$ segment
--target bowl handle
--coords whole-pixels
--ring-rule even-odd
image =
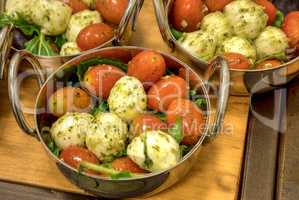
[[[221,56],[217,56],[211,63],[206,71],[204,75],[205,85],[208,85],[208,83],[211,78],[215,73],[215,72],[219,70],[220,75],[220,79],[218,97],[216,112],[215,118],[212,127],[209,131],[209,134],[210,138],[216,136],[219,132],[221,130],[222,124],[228,101],[229,94],[230,80],[230,75],[227,61],[222,57]]]
[[[144,0],[130,0],[129,2],[126,10],[119,25],[115,35],[116,39],[116,44],[121,45],[126,39],[126,32],[128,28],[131,28],[130,32],[131,31],[135,31],[136,29],[137,19],[144,2]]]
[[[38,136],[36,135],[36,131],[35,129],[30,127],[27,122],[24,116],[24,114],[21,108],[19,96],[19,89],[20,84],[18,80],[18,71],[20,64],[22,60],[27,60],[33,68],[37,77],[37,78],[39,86],[40,88],[45,81],[45,77],[41,69],[41,66],[38,60],[30,53],[26,51],[20,51],[16,53],[15,53],[10,62],[8,72],[8,88],[9,98],[13,113],[16,120],[21,129],[26,133],[32,136]]]
[[[6,64],[7,59],[8,61],[8,57],[12,43],[12,33],[13,27],[14,26],[10,25],[2,28],[0,32],[0,80],[4,79],[4,75]]]
[[[170,48],[174,49],[175,46],[173,41],[175,40],[170,30],[170,28],[167,15],[167,9],[166,11],[167,6],[171,6],[168,4],[172,1],[168,0],[153,0],[154,7],[155,11],[156,17],[161,34],[164,40],[168,45]]]

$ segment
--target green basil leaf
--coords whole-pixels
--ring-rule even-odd
[[[180,149],[181,157],[183,157],[195,146],[191,145],[180,145]]]
[[[63,34],[56,36],[54,40],[54,42],[59,49],[61,49],[63,45],[67,42],[67,40],[66,36]]]
[[[182,37],[183,33],[179,31],[174,28],[171,28],[171,32],[173,36],[174,36],[176,40],[178,40]]]
[[[101,101],[100,104],[91,111],[91,114],[95,116],[96,115],[101,112],[105,112],[109,111],[108,103],[105,101]]]
[[[281,28],[282,25],[284,20],[284,15],[281,11],[277,10],[276,15],[275,21],[273,22],[273,26],[280,28]]]
[[[46,39],[44,34],[40,33],[40,34],[36,36],[32,39],[29,41],[25,43],[25,49],[33,53],[34,54],[41,56],[53,56],[57,55],[52,48],[49,41]]]
[[[161,120],[161,121],[165,122],[166,120],[166,114],[161,112],[157,112],[153,114]]]
[[[170,128],[169,128],[168,132],[178,143],[182,143],[181,142],[183,138],[182,125],[182,118],[180,117],[179,116],[176,120],[175,124]]]

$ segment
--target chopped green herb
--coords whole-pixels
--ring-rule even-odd
[[[53,140],[50,140],[47,145],[50,150],[54,155],[58,157],[60,153],[60,150],[56,145]]]
[[[121,151],[114,155],[115,158],[118,158],[122,157],[127,156],[127,149],[125,149]]]
[[[126,72],[128,68],[127,64],[126,64],[119,60],[107,58],[92,58],[94,59],[87,60],[80,63],[77,68],[77,74],[80,80],[83,80],[84,75],[86,71],[87,71],[89,67],[94,66],[100,64],[106,64],[115,66]]]
[[[200,97],[201,98],[196,99],[194,102],[199,108],[204,109],[207,107],[207,103],[205,99]]]
[[[153,114],[160,119],[160,120],[164,122],[165,120],[166,122],[166,114],[161,112],[157,112]]]
[[[178,143],[182,143],[181,142],[183,138],[182,125],[182,118],[178,117],[176,120],[175,124],[170,128],[169,128],[168,132]]]

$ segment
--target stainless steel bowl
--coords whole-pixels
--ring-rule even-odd
[[[105,57],[119,59],[128,62],[136,54],[147,49],[135,47],[111,47],[92,51],[75,58],[62,65],[46,80],[42,72],[40,64],[37,58],[31,54],[25,51],[20,51],[15,54],[12,59],[9,68],[8,78],[9,90],[9,96],[13,112],[17,122],[24,132],[37,138],[42,144],[44,148],[49,155],[56,163],[61,172],[72,182],[81,188],[97,196],[112,198],[122,198],[143,195],[149,196],[159,192],[171,186],[184,177],[190,170],[196,161],[201,147],[204,140],[208,136],[213,138],[220,130],[225,111],[229,93],[229,72],[227,64],[223,58],[219,57],[212,63],[206,73],[206,80],[203,81],[191,68],[174,57],[161,52],[168,66],[175,67],[183,67],[189,75],[185,77],[192,77],[193,85],[196,84],[199,92],[201,92],[203,98],[208,102],[205,110],[206,122],[203,134],[197,143],[189,153],[175,166],[170,169],[157,173],[152,173],[141,177],[128,179],[112,180],[108,178],[95,176],[84,174],[79,174],[77,170],[67,165],[50,152],[46,144],[46,140],[42,132],[43,128],[51,126],[52,122],[51,116],[47,111],[46,101],[51,93],[55,91],[55,86],[62,83],[66,84],[73,73],[76,73],[76,65],[85,60],[96,57]],[[41,88],[36,100],[34,115],[35,121],[35,128],[31,128],[26,122],[19,100],[19,88],[18,73],[19,65],[22,60],[26,60],[32,65],[36,72]],[[211,112],[210,99],[206,85],[207,81],[212,77],[215,72],[219,72],[220,78],[217,109],[216,110],[214,119],[212,121]]]
[[[294,59],[277,67],[269,69],[242,70],[234,69],[230,69],[231,77],[231,82],[230,93],[233,95],[248,95],[251,93],[265,92],[287,83],[299,74],[299,57]],[[192,55],[179,44],[174,37],[171,32],[169,18],[172,6],[174,0],[153,0],[154,5],[157,19],[161,33],[165,42],[175,51],[177,52],[179,56],[183,59],[192,63],[197,67],[204,70],[208,67],[208,64]],[[292,10],[299,10],[299,5],[298,1],[290,0],[277,0],[273,2],[285,13]]]
[[[143,4],[143,0],[129,0],[129,3],[124,15],[117,29],[116,29],[114,37],[112,39],[97,47],[95,49],[111,46],[120,45],[125,45],[129,40],[133,31],[135,31],[137,18]],[[13,26],[8,26],[3,28],[0,32],[0,80],[4,78],[5,70],[7,64],[8,56],[10,52],[15,52],[20,51],[12,46],[12,34]],[[79,54],[67,56],[41,56],[35,55],[44,68],[46,68],[49,70],[49,74],[54,69],[60,66],[64,63],[72,58],[87,52],[86,51]],[[0,4],[0,12],[4,12],[5,6],[7,0],[3,0]]]

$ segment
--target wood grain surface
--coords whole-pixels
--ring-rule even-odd
[[[220,134],[218,138],[211,143],[204,146],[200,154],[198,162],[191,172],[180,182],[168,190],[150,198],[154,200],[171,199],[183,200],[187,199],[206,200],[213,200],[220,199],[231,200],[236,199],[238,191],[239,181],[244,148],[244,145],[249,107],[248,98],[244,97],[230,97],[228,107],[223,126],[226,134]],[[0,179],[2,180],[32,185],[64,191],[84,194],[84,192],[68,182],[58,170],[55,165],[46,154],[37,140],[23,133],[18,126],[15,121],[8,102],[7,85],[6,81],[0,81],[0,168]],[[155,19],[151,0],[146,0],[139,19],[138,29],[131,44],[141,46],[148,47],[163,51],[170,52],[168,48],[163,42],[158,29]],[[22,82],[23,87],[21,97],[24,105],[32,107],[34,103],[34,95],[36,95],[38,90],[35,86],[35,81],[30,80],[26,80]]]

